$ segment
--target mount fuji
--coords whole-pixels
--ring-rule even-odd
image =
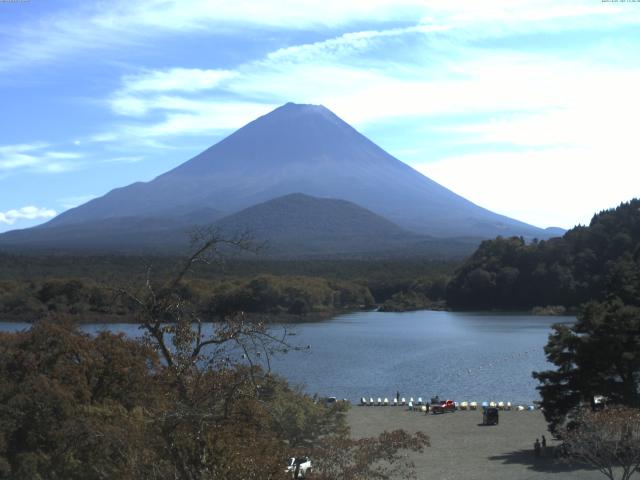
[[[148,182],[139,182],[120,188],[63,213],[42,226],[0,234],[0,246],[36,247],[58,249],[88,249],[115,250],[144,248],[152,244],[160,248],[175,246],[186,240],[185,229],[197,225],[220,223],[229,227],[243,210],[284,197],[288,200],[277,204],[281,217],[274,228],[308,237],[302,225],[288,226],[286,205],[293,206],[304,198],[294,217],[301,218],[300,206],[309,206],[307,225],[312,225],[319,204],[308,199],[343,201],[321,204],[324,213],[323,236],[335,235],[335,246],[346,239],[358,237],[370,248],[377,239],[391,249],[403,235],[409,243],[418,239],[472,238],[476,240],[500,235],[548,238],[551,232],[495,213],[476,205],[423,175],[385,151],[323,106],[288,103],[253,121],[188,161]],[[346,208],[352,215],[359,208],[358,233],[339,212]],[[250,231],[253,226],[247,219],[260,223],[254,210],[251,215],[241,215],[243,226]],[[326,221],[332,217],[326,209],[334,209],[336,222]],[[309,242],[309,253],[313,253],[318,242]],[[388,243],[385,234],[394,236],[394,242]],[[375,239],[369,236],[369,232],[377,232]],[[301,242],[299,252],[306,250]]]

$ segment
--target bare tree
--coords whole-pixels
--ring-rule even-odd
[[[620,480],[629,480],[635,472],[640,472],[640,410],[627,407],[609,407],[601,411],[593,411],[585,408],[578,416],[575,423],[562,431],[561,436],[564,442],[563,447],[567,459],[583,462],[598,469],[601,473],[611,480],[616,480],[616,474],[620,473]]]
[[[264,353],[267,364],[269,354],[279,349],[289,348],[285,343],[286,331],[276,337],[270,333],[262,321],[249,321],[244,312],[238,312],[220,322],[204,322],[191,302],[182,296],[182,287],[186,278],[196,265],[223,261],[224,255],[230,251],[255,251],[259,249],[247,233],[227,236],[216,229],[208,227],[195,230],[192,234],[193,251],[170,278],[159,284],[154,282],[152,267],[148,267],[145,286],[137,292],[120,288],[116,293],[132,302],[137,308],[136,318],[153,346],[157,349],[168,368],[172,370],[179,382],[200,362],[210,367],[222,367],[221,363],[229,363],[228,346],[241,349],[252,367],[256,357]],[[206,323],[210,328],[204,328]]]
[[[119,289],[116,293],[136,306],[136,316],[148,344],[157,350],[166,367],[164,371],[166,381],[175,386],[176,395],[167,399],[170,406],[157,417],[158,427],[165,441],[166,449],[176,468],[175,478],[192,480],[216,477],[217,468],[214,445],[220,441],[210,436],[220,425],[230,422],[234,403],[245,399],[261,403],[260,388],[267,380],[261,364],[267,362],[266,377],[269,370],[269,357],[278,350],[293,348],[285,342],[286,330],[277,335],[273,334],[262,321],[252,321],[242,311],[216,322],[203,320],[194,304],[184,296],[184,281],[196,265],[218,262],[232,251],[255,251],[256,247],[249,235],[242,234],[229,237],[212,228],[197,230],[192,236],[192,252],[168,279],[162,282],[153,278],[152,268],[148,267],[145,285],[135,292],[125,289]],[[222,475],[231,478],[227,472]]]

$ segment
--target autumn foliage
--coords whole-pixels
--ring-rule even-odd
[[[560,432],[563,443],[564,454],[570,459],[581,461],[595,468],[611,480],[629,480],[636,472],[640,472],[640,410],[627,407],[610,407],[600,411],[593,411],[584,408],[577,417],[575,422]]]

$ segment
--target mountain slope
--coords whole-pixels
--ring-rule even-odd
[[[468,255],[477,245],[479,239],[440,240],[407,231],[378,215],[348,201],[332,199],[322,199],[301,194],[289,194],[248,208],[218,220],[216,211],[197,211],[198,215],[184,215],[171,220],[151,217],[134,217],[112,218],[99,221],[77,223],[37,229],[17,230],[0,236],[0,246],[14,250],[24,250],[27,245],[31,249],[72,253],[118,252],[123,253],[162,253],[184,251],[189,245],[189,234],[198,227],[212,225],[228,238],[248,232],[256,245],[264,245],[259,254],[263,256],[295,258],[308,257],[372,256],[399,257],[419,255],[433,257],[462,257]]]
[[[145,253],[154,254],[172,253],[178,250],[184,250],[188,245],[190,234],[195,226],[212,224],[222,217],[220,213],[211,209],[202,209],[192,213],[171,218],[151,217],[116,217],[84,222],[50,226],[41,226],[29,229],[16,230],[0,235],[0,248],[24,252],[35,250],[54,251],[58,253],[94,252]]]
[[[404,228],[419,233],[440,237],[464,236],[489,238],[498,235],[516,235],[544,238],[550,236],[543,230],[481,208],[429,179],[390,155],[322,106],[287,104],[249,124],[187,162],[147,183],[140,182],[112,191],[106,195],[62,214],[48,223],[45,228],[82,223],[111,218],[136,217],[171,217],[202,208],[210,208],[229,214],[270,199],[297,192],[315,196],[348,200],[386,218]]]
[[[350,202],[332,199],[321,199],[301,194],[290,194],[253,206],[231,215],[215,223],[222,231],[230,233],[248,231],[257,241],[266,242],[266,252],[273,254],[338,254],[358,252],[388,251],[421,241],[423,237],[404,230],[386,219]]]

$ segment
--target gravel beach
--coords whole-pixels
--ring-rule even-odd
[[[371,407],[353,406],[349,412],[348,419],[354,438],[376,435],[384,431],[401,428],[411,432],[422,431],[430,437],[431,446],[422,453],[410,455],[415,464],[419,479],[457,480],[514,479],[576,479],[587,480],[604,478],[600,472],[581,466],[563,464],[553,460],[553,448],[555,444],[547,430],[541,411],[501,411],[499,426],[482,426],[482,411],[458,411],[451,413],[435,415],[409,411],[404,407]],[[549,445],[539,458],[534,457],[533,446],[536,438],[540,438],[544,433]]]

